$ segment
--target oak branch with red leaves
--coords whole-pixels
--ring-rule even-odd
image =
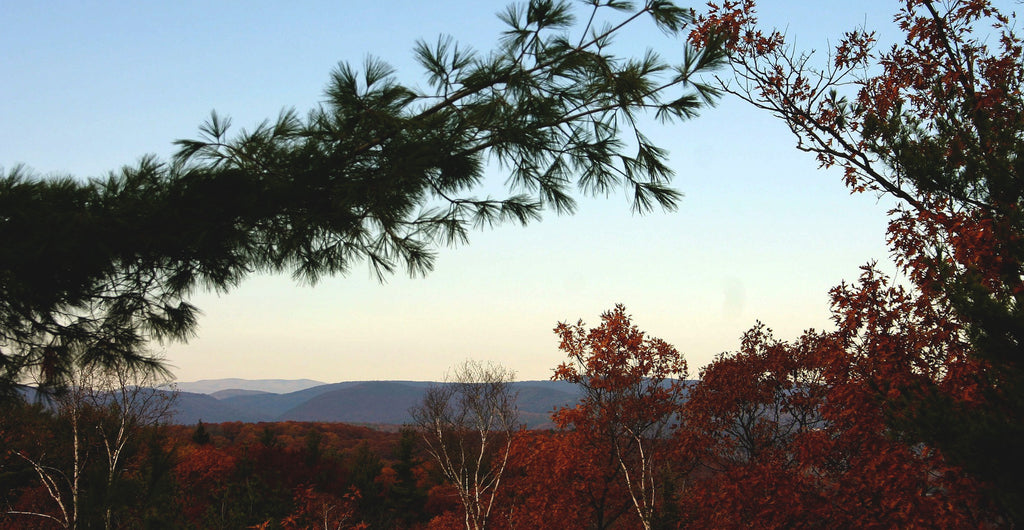
[[[897,199],[887,232],[894,258],[914,288],[903,294],[909,306],[931,305],[938,321],[921,323],[946,335],[943,353],[965,346],[962,356],[943,356],[908,348],[903,359],[887,351],[864,350],[865,358],[883,358],[892,365],[941,365],[914,367],[913,374],[925,376],[918,385],[884,397],[887,411],[886,427],[903,438],[935,448],[988,486],[987,492],[1012,522],[1024,518],[1024,485],[1016,470],[1024,468],[1019,442],[1024,436],[1024,240],[1024,170],[1019,153],[1024,152],[1024,45],[1015,31],[1016,20],[985,0],[905,0],[893,18],[904,39],[886,50],[876,50],[876,35],[862,28],[847,32],[825,60],[816,63],[812,54],[794,49],[781,32],[758,24],[755,0],[710,3],[690,37],[697,44],[724,38],[729,49],[733,76],[719,79],[720,88],[781,119],[795,135],[798,149],[814,154],[823,167],[842,167],[847,185],[855,192],[871,191]],[[872,314],[868,298],[881,292],[865,287],[839,290],[835,298],[844,322]],[[868,320],[864,325],[882,330],[889,323]]]

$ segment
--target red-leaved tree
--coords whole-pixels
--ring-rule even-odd
[[[634,325],[621,304],[601,315],[602,325],[588,330],[581,320],[574,325],[560,323],[554,330],[560,338],[560,347],[570,358],[556,369],[553,379],[576,383],[584,392],[577,406],[559,409],[553,416],[556,426],[583,434],[583,439],[605,449],[619,472],[644,529],[653,528],[664,491],[659,491],[659,479],[670,464],[668,436],[676,423],[677,411],[684,395],[687,366],[684,358],[674,347],[661,339],[649,337]]]
[[[877,340],[859,342],[857,359],[872,365],[868,373],[886,373],[895,379],[876,378],[870,399],[884,410],[884,429],[910,446],[938,452],[980,481],[1010,523],[1024,518],[1024,484],[1016,470],[1024,468],[1024,452],[1018,448],[1024,435],[1024,178],[1020,155],[1024,148],[1024,44],[1015,31],[1016,21],[986,0],[905,0],[893,19],[904,37],[887,50],[876,50],[876,34],[861,28],[846,33],[822,63],[787,44],[784,34],[758,24],[755,0],[729,1],[709,5],[690,36],[696,42],[727,41],[734,75],[722,82],[722,88],[783,120],[797,138],[797,148],[814,154],[823,167],[840,167],[851,190],[889,195],[896,201],[887,233],[894,256],[913,288],[899,292],[873,272],[856,287],[841,286],[835,294],[837,317],[844,334],[854,329]],[[928,334],[927,350],[880,340],[911,311],[917,311],[922,327],[906,337],[915,341]]]
[[[697,527],[730,527],[756,520],[761,527],[788,528],[826,520],[841,527],[959,528],[1001,524],[980,494],[980,484],[936,449],[906,438],[905,433],[891,427],[893,415],[902,413],[897,404],[923,387],[938,386],[967,400],[975,386],[959,377],[971,371],[965,343],[954,341],[956,326],[936,311],[935,304],[898,286],[869,266],[856,284],[837,287],[832,293],[836,331],[826,333],[809,331],[794,342],[780,342],[760,325],[745,334],[741,351],[721,357],[703,371],[701,381],[693,386],[685,410],[685,427],[680,435],[699,450],[699,460],[713,471],[680,496],[684,520]]]
[[[510,456],[508,487],[503,491],[506,498],[501,504],[508,507],[506,516],[496,521],[498,528],[559,528],[565,530],[608,529],[622,526],[623,516],[631,513],[634,508],[622,481],[620,468],[608,446],[590,437],[584,432],[573,430],[560,430],[554,432],[524,431],[518,435]]]

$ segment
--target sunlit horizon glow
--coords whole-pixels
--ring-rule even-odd
[[[312,288],[284,276],[256,275],[228,294],[197,293],[192,301],[203,311],[197,337],[185,344],[158,345],[180,381],[224,378],[350,380],[441,380],[451,366],[467,358],[497,362],[515,371],[519,380],[547,379],[563,358],[552,330],[560,320],[598,325],[600,313],[622,302],[640,328],[675,345],[688,358],[691,378],[718,353],[737,349],[741,335],[760,319],[782,339],[794,339],[803,329],[830,327],[828,289],[858,276],[860,266],[876,259],[891,273],[884,238],[888,202],[869,195],[850,195],[837,172],[820,170],[811,156],[798,152],[785,124],[729,98],[692,121],[650,128],[655,143],[671,151],[676,187],[685,194],[678,211],[631,215],[625,194],[582,199],[576,216],[545,215],[544,220],[524,228],[510,225],[472,233],[469,245],[439,249],[435,270],[423,279],[396,274],[380,285],[367,266],[355,266],[349,276],[326,278]],[[215,4],[187,2],[164,5],[123,2],[93,6],[40,3],[5,6],[4,50],[18,50],[0,59],[0,166],[9,169],[22,162],[43,175],[100,176],[153,151],[166,160],[174,139],[192,137],[211,109],[232,117],[237,128],[250,127],[292,105],[302,113],[317,103],[329,72],[339,60],[359,65],[368,53],[392,63],[401,81],[426,84],[410,53],[415,41],[447,33],[483,52],[495,42],[502,27],[494,15],[505,3],[383,1],[352,6],[337,2]],[[761,7],[765,19],[787,28],[799,45],[821,50],[855,25],[886,30],[895,4],[824,2],[809,11],[803,2],[787,1]],[[494,171],[487,186],[500,187],[506,178]]]

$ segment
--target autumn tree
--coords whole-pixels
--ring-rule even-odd
[[[182,518],[195,527],[226,528],[231,526],[230,513],[228,509],[232,486],[232,478],[239,464],[239,457],[229,450],[209,444],[184,447],[180,452],[178,460],[173,471],[176,482],[188,486],[178,488],[175,497],[175,504],[180,508]]]
[[[828,387],[824,379],[821,351],[834,345],[832,337],[810,331],[793,343],[782,342],[774,338],[771,330],[760,323],[744,334],[739,351],[717,356],[714,361],[702,369],[697,383],[690,386],[683,412],[683,450],[696,456],[702,465],[719,472],[761,460],[778,458],[787,463],[793,460],[793,441],[799,434],[824,428],[826,424],[821,410]]]
[[[428,387],[422,403],[410,412],[423,437],[428,452],[440,468],[446,479],[454,485],[465,512],[465,527],[469,530],[485,529],[493,512],[509,458],[514,435],[519,428],[516,393],[512,388],[514,373],[496,364],[468,361],[453,370],[444,384]]]
[[[281,527],[287,530],[312,529],[335,530],[363,530],[370,527],[366,524],[355,520],[356,510],[359,498],[358,492],[349,492],[340,498],[335,496],[318,492],[313,487],[305,487],[296,491],[295,500],[296,510],[281,521]]]
[[[635,212],[674,207],[680,194],[668,186],[673,172],[666,163],[666,153],[646,138],[637,118],[646,113],[665,120],[688,119],[717,95],[699,76],[722,62],[719,48],[687,49],[679,64],[671,64],[651,50],[633,58],[616,55],[615,37],[626,28],[650,21],[653,29],[675,35],[685,30],[693,13],[664,0],[583,3],[581,17],[567,1],[535,0],[513,6],[500,15],[507,27],[494,51],[478,54],[448,38],[417,44],[414,54],[426,73],[426,89],[399,82],[392,67],[374,58],[359,68],[343,64],[331,73],[323,104],[304,116],[290,109],[250,130],[232,134],[229,120],[214,113],[200,128],[200,138],[177,141],[179,151],[169,163],[149,157],[98,180],[44,179],[19,166],[0,176],[0,390],[10,394],[27,369],[43,367],[44,385],[62,385],[74,364],[123,362],[154,364],[146,344],[186,338],[195,331],[197,310],[187,300],[196,289],[230,290],[254,271],[289,271],[298,279],[313,282],[324,275],[343,274],[362,261],[382,276],[401,268],[416,276],[431,271],[437,246],[467,241],[470,229],[505,222],[529,223],[547,209],[566,214],[576,209],[575,195],[626,189]],[[509,192],[496,198],[478,197],[490,167],[500,167]]]
[[[509,528],[547,528],[556,527],[571,530],[618,528],[635,510],[621,477],[621,471],[608,445],[600,442],[584,431],[569,430],[539,431],[523,431],[518,435],[510,457],[507,485],[502,494],[505,509],[503,518]]]
[[[560,340],[560,349],[568,355],[569,360],[556,368],[553,379],[574,383],[580,386],[583,396],[578,405],[557,410],[553,417],[558,427],[573,429],[600,443],[606,443],[611,457],[619,469],[636,512],[644,528],[652,528],[657,518],[660,492],[658,480],[666,466],[667,442],[685,392],[686,362],[675,348],[661,339],[649,337],[632,322],[621,304],[601,315],[602,325],[588,330],[582,320],[573,325],[561,323],[554,329]]]
[[[754,0],[713,4],[691,35],[696,43],[709,36],[727,39],[734,76],[720,87],[783,120],[797,137],[797,148],[814,154],[823,167],[841,166],[850,189],[890,195],[896,201],[887,234],[897,261],[919,295],[953,325],[949,344],[967,343],[967,364],[937,371],[928,383],[883,398],[889,403],[888,426],[903,437],[939,449],[953,461],[989,484],[989,493],[1013,519],[1020,520],[1024,489],[1015,470],[1024,467],[1024,455],[1016,445],[1024,433],[1024,374],[1020,354],[1024,337],[1024,245],[1021,201],[1024,190],[1019,159],[1024,129],[1024,106],[1021,98],[1022,42],[1015,32],[1015,20],[986,1],[905,0],[893,19],[904,38],[886,50],[875,50],[876,35],[863,28],[845,34],[826,61],[816,66],[811,55],[788,46],[783,33],[758,26]],[[960,390],[950,389],[952,379],[966,386]]]
[[[909,441],[887,425],[893,401],[937,380],[951,393],[977,391],[961,380],[970,361],[966,358],[967,343],[949,340],[956,325],[938,313],[934,304],[893,283],[867,266],[857,283],[837,287],[832,293],[835,332],[807,331],[795,341],[781,342],[760,324],[745,334],[740,351],[720,356],[702,372],[702,379],[692,386],[685,408],[682,435],[691,448],[700,448],[699,460],[711,473],[700,473],[680,500],[683,520],[694,527],[734,527],[754,519],[764,528],[790,528],[824,520],[839,527],[960,528],[1005,525],[980,495],[980,484],[933,447]]]

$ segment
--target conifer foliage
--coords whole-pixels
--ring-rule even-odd
[[[447,38],[417,44],[414,54],[427,73],[428,91],[401,83],[387,63],[371,58],[359,69],[343,64],[331,73],[323,104],[303,116],[290,109],[250,130],[232,134],[229,120],[215,113],[200,128],[200,138],[176,142],[180,150],[169,163],[149,157],[98,180],[43,179],[18,166],[0,178],[0,365],[0,389],[7,393],[32,370],[45,386],[62,384],[76,364],[108,364],[120,358],[140,365],[157,364],[145,351],[150,341],[180,340],[194,333],[197,311],[187,300],[196,289],[228,290],[256,270],[285,271],[311,283],[326,274],[345,274],[355,263],[366,262],[381,276],[402,268],[415,275],[429,272],[437,246],[467,241],[469,229],[510,221],[524,224],[537,219],[545,208],[572,213],[576,194],[603,194],[618,188],[627,189],[635,211],[674,207],[679,194],[668,186],[673,172],[665,163],[666,153],[646,138],[636,119],[645,112],[666,120],[690,118],[718,92],[699,81],[699,75],[722,62],[719,47],[689,48],[680,64],[669,64],[652,50],[638,57],[616,57],[614,39],[625,27],[646,23],[663,32],[677,35],[690,23],[693,12],[663,0],[629,2],[533,0],[500,15],[507,27],[496,48],[487,54],[475,53]],[[507,178],[507,196],[478,197],[489,163],[497,163]]]

